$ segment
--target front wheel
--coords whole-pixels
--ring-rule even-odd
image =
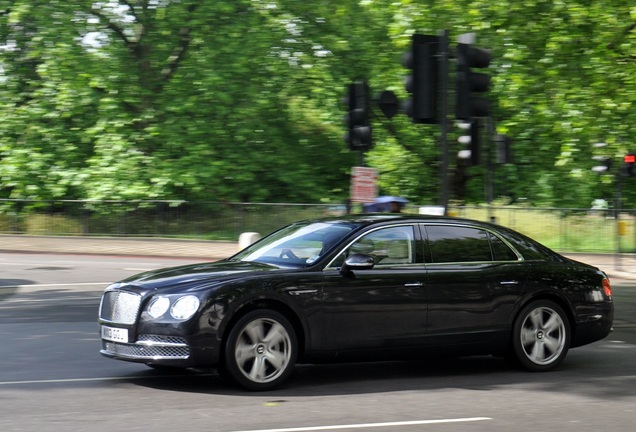
[[[247,314],[236,322],[230,331],[226,341],[224,355],[224,370],[236,382],[247,389],[255,391],[269,390],[279,385],[289,377],[293,370],[296,360],[298,347],[296,335],[292,325],[282,314],[272,310],[255,310]]]
[[[512,350],[515,358],[523,367],[531,371],[548,371],[558,366],[566,356],[570,344],[571,332],[568,318],[560,306],[550,300],[542,300],[531,303],[524,308],[516,319],[513,330]]]

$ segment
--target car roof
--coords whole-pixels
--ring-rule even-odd
[[[445,222],[453,224],[458,224],[467,223],[472,225],[491,226],[489,223],[473,220],[446,216],[424,215],[397,213],[372,213],[368,214],[351,214],[339,216],[335,216],[303,221],[306,222],[317,222],[355,224],[363,226],[384,222],[414,222],[418,223],[433,222]]]
[[[377,223],[380,226],[403,222],[406,223],[441,223],[458,226],[466,225],[488,229],[496,232],[504,236],[510,240],[512,239],[519,250],[523,249],[522,253],[526,256],[527,252],[532,249],[543,257],[550,257],[562,259],[563,257],[535,240],[513,229],[497,224],[470,219],[445,216],[411,214],[401,213],[375,213],[371,214],[354,214],[339,216],[335,216],[324,218],[304,221],[304,223],[320,222],[325,223],[356,225],[356,231]]]

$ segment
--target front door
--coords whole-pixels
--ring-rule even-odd
[[[415,247],[421,243],[415,239],[413,225],[403,225],[379,229],[361,237],[343,252],[342,259],[353,253],[362,253],[372,256],[376,264],[371,270],[355,270],[348,274],[341,274],[338,268],[325,269],[325,281],[323,295],[323,349],[337,351],[373,349],[388,349],[423,346],[426,341],[427,308],[426,295],[426,271],[422,263],[418,262],[420,255]]]

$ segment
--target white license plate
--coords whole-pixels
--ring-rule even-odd
[[[128,343],[128,330],[121,328],[114,328],[105,326],[101,326],[101,337],[102,339],[111,341],[118,342]]]

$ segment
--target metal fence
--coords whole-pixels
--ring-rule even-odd
[[[558,251],[579,252],[600,252],[607,253],[636,251],[636,210],[628,209],[617,213],[610,209],[545,208],[515,207],[487,207],[461,207],[451,208],[450,212],[456,216],[485,221],[491,221],[516,230],[525,234]]]
[[[16,200],[0,199],[0,233],[8,234],[53,235],[175,237],[210,239],[235,240],[240,233],[248,231],[267,233],[294,221],[343,212],[344,207],[316,204],[226,203],[218,202],[154,201],[28,200]]]
[[[15,200],[1,199],[0,204],[0,234],[84,236],[176,237],[221,240],[236,240],[242,232],[257,232],[265,234],[294,221],[322,216],[343,214],[347,211],[343,205],[308,204],[236,203],[168,201],[98,201],[76,200]],[[517,207],[452,206],[448,209],[451,215],[485,221],[491,221],[512,228],[540,241],[555,250],[574,252],[632,252],[636,250],[635,210],[625,210],[618,216],[611,210]],[[409,205],[404,211],[410,213],[419,213],[419,206]]]

